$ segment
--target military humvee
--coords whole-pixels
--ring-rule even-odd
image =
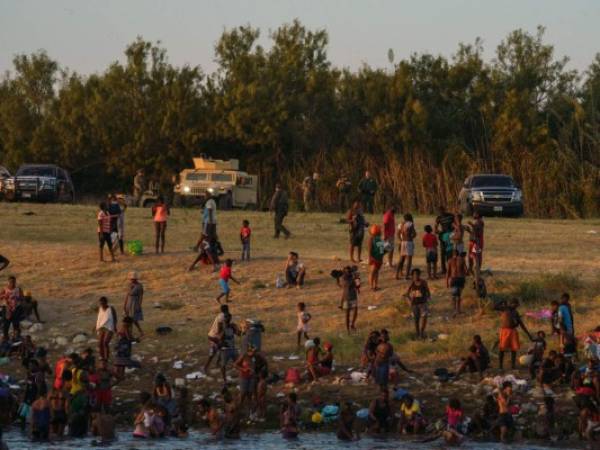
[[[181,171],[179,175],[179,182],[174,189],[176,197],[182,205],[203,204],[209,191],[215,198],[219,209],[243,208],[248,209],[255,209],[258,202],[258,177],[239,170],[239,163],[238,159],[224,160],[211,159],[204,157],[193,158],[194,168]]]

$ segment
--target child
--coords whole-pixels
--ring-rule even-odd
[[[381,236],[381,228],[377,225],[372,225],[369,230],[370,236],[368,243],[369,261],[370,270],[369,275],[369,284],[372,291],[378,290],[378,286],[379,272],[382,265],[385,252],[385,244]]]
[[[487,294],[487,288],[484,279],[480,276],[473,281],[473,288],[477,293],[479,309],[479,315],[485,315],[485,306]]]
[[[543,361],[546,348],[545,333],[540,330],[537,334],[536,338],[532,341],[533,344],[531,348],[528,353],[532,355],[532,359],[529,367],[529,371],[531,379],[535,381],[537,372]]]
[[[428,279],[437,279],[437,252],[438,242],[437,237],[433,234],[433,230],[430,225],[426,225],[424,229],[425,230],[425,234],[422,241],[425,249],[426,255],[426,262],[428,275]]]
[[[457,445],[461,443],[464,438],[463,431],[464,412],[461,405],[460,400],[456,398],[451,398],[446,408],[446,415],[447,427],[443,435],[447,445]]]
[[[308,323],[312,318],[311,314],[306,311],[306,307],[305,303],[301,302],[297,304],[297,316],[298,320],[297,327],[297,346],[300,348],[302,335],[307,340],[309,340],[308,331]]]
[[[306,361],[308,373],[313,383],[316,383],[319,377],[320,372],[319,367],[319,357],[321,353],[320,342],[320,338],[316,337],[312,340],[312,345],[309,346],[306,352]]]
[[[240,232],[240,238],[242,246],[242,250],[241,259],[242,261],[247,260],[245,261],[250,261],[250,246],[251,230],[250,225],[248,220],[243,220],[242,225]]]
[[[232,276],[232,268],[233,262],[231,259],[227,259],[224,266],[221,268],[220,275],[219,283],[222,289],[222,293],[217,296],[216,301],[221,304],[220,298],[225,297],[226,303],[229,303],[229,296],[230,292],[229,281],[230,279],[239,285],[239,281]]]
[[[407,394],[403,397],[400,409],[400,413],[401,415],[399,425],[399,432],[402,434],[406,434],[410,432],[417,434],[424,430],[425,426],[425,421],[422,415],[420,403],[410,395]]]

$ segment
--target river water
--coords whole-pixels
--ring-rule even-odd
[[[262,433],[244,435],[240,440],[233,440],[217,441],[206,433],[192,432],[187,439],[140,440],[132,438],[131,434],[122,432],[118,437],[118,441],[104,448],[119,450],[149,449],[166,450],[195,450],[200,449],[213,450],[247,450],[251,449],[272,450],[278,449],[305,450],[347,449],[352,450],[393,450],[397,449],[410,450],[441,449],[446,448],[440,440],[432,443],[421,444],[392,438],[386,439],[375,439],[368,437],[363,437],[360,441],[347,443],[338,441],[334,433],[305,433],[295,440],[283,440],[279,433]],[[68,449],[89,450],[99,448],[91,438],[74,440],[67,440],[54,443],[32,443],[24,436],[18,432],[9,432],[3,436],[10,450],[50,449],[59,450]],[[546,450],[551,447],[523,444],[506,446],[496,443],[485,443],[467,442],[459,448],[474,450],[504,450],[508,449],[527,450]]]

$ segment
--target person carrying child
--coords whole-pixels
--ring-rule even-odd
[[[306,305],[303,301],[297,304],[297,319],[298,319],[296,331],[297,333],[297,346],[300,347],[302,337],[307,340],[309,340],[308,332],[309,328],[309,323],[312,317],[311,314],[306,311]]]
[[[466,372],[479,374],[479,379],[482,380],[484,371],[489,367],[490,361],[489,352],[483,343],[480,335],[475,335],[473,338],[472,344],[469,348],[469,353],[466,358],[461,358],[462,362],[458,370],[454,379],[455,380],[459,379],[460,375]]]
[[[252,230],[251,232],[250,224],[248,220],[243,220],[241,229],[240,230],[240,239],[242,246],[241,261],[250,261],[250,250],[251,236]]]
[[[239,285],[240,283],[237,279],[232,276],[232,270],[233,260],[227,259],[224,265],[220,271],[219,282],[222,292],[216,298],[217,303],[221,304],[221,298],[225,297],[225,302],[229,304],[229,297],[230,293],[229,280],[233,281]]]
[[[426,225],[424,229],[425,233],[422,240],[423,247],[425,248],[427,271],[428,273],[428,279],[437,279],[437,268],[438,252],[437,254],[438,240],[434,233],[433,235],[433,230],[430,225]]]

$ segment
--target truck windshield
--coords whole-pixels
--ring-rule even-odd
[[[514,183],[511,177],[504,176],[487,176],[483,177],[474,177],[472,180],[471,186],[475,188],[480,187],[514,187]]]
[[[186,180],[191,181],[203,181],[207,179],[207,174],[205,173],[188,173],[186,176]]]
[[[26,176],[47,177],[52,177],[56,176],[54,167],[40,166],[29,166],[25,167],[21,167],[17,172],[17,176]]]
[[[211,174],[211,181],[220,182],[232,182],[233,178],[232,174],[222,173],[215,173]]]

